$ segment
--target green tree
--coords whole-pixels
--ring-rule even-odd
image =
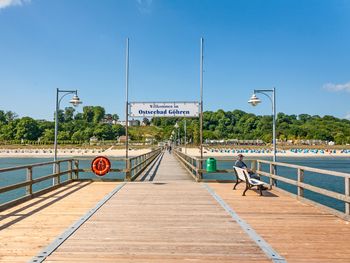
[[[71,122],[73,120],[74,116],[75,109],[72,107],[66,107],[64,113],[64,122]]]
[[[45,142],[50,142],[54,141],[54,129],[45,129],[43,133],[42,132],[41,140]]]
[[[40,135],[40,131],[38,123],[33,119],[29,117],[24,117],[20,119],[16,127],[17,130],[15,138],[19,140],[23,139],[28,140],[37,140]]]
[[[83,118],[86,122],[90,123],[93,122],[94,118],[94,113],[93,106],[84,106],[83,109]]]
[[[118,114],[114,114],[113,113],[112,118],[114,121],[118,121],[119,119],[119,118]]]
[[[105,109],[103,107],[99,106],[96,106],[92,108],[93,112],[93,121],[96,125],[98,123],[104,118],[105,114]]]

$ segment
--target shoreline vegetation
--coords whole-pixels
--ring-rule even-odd
[[[107,113],[102,106],[84,106],[82,113],[75,112],[74,108],[68,107],[58,112],[58,133],[57,138],[59,145],[79,145],[92,143],[109,143],[113,145],[117,140],[120,144],[125,142],[125,121],[120,121],[118,115]],[[246,141],[255,141],[264,148],[272,142],[272,117],[268,115],[256,115],[239,110],[228,111],[219,110],[215,111],[204,111],[203,116],[203,141],[208,143],[225,142],[241,145]],[[350,144],[350,120],[342,119],[327,115],[322,117],[317,115],[312,116],[307,114],[289,115],[279,112],[276,118],[276,138],[278,143],[291,144],[325,145],[332,144],[344,146]],[[128,135],[131,142],[147,143],[151,144],[168,140],[179,141],[183,144],[185,133],[184,129],[186,124],[186,134],[187,142],[198,145],[200,141],[200,124],[198,118],[162,117],[152,117],[154,118],[133,119],[129,121]],[[55,122],[48,120],[36,120],[30,117],[19,117],[14,112],[0,110],[0,144],[6,145],[31,144],[39,147],[43,145],[48,147],[55,141]]]

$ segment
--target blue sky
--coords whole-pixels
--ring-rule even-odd
[[[205,38],[204,67],[204,110],[222,109],[227,110],[239,109],[257,114],[270,114],[271,108],[269,101],[262,97],[263,103],[253,109],[247,102],[254,89],[277,88],[277,110],[289,114],[333,115],[342,118],[350,118],[350,4],[350,0],[220,0],[73,0],[0,0],[0,109],[14,111],[21,116],[31,116],[38,119],[52,119],[55,105],[55,89],[77,89],[85,105],[100,105],[105,107],[107,112],[118,113],[124,120],[125,38],[130,37],[130,101],[150,101],[199,100],[199,52],[200,36]],[[68,105],[68,98],[61,103],[61,109]]]

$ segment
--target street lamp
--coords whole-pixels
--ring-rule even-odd
[[[70,94],[75,94],[69,102],[75,107],[82,103],[77,94],[77,90],[63,90],[57,89],[56,92],[56,103],[55,120],[55,124],[54,143],[54,171],[52,172],[57,173],[58,171],[57,172],[57,167],[58,167],[56,163],[57,159],[57,144],[58,126],[58,115],[60,103],[63,98],[67,95]],[[63,92],[63,96],[60,98],[59,99],[59,94]]]
[[[187,154],[187,127],[186,118],[184,121],[184,142],[185,150],[185,154]]]
[[[181,142],[180,137],[180,131],[178,123],[176,122],[177,123],[173,126],[177,129],[178,133],[178,136],[177,141],[178,139],[178,144],[179,146]]]
[[[270,100],[272,104],[273,124],[273,153],[274,151],[273,158],[273,162],[276,162],[276,105],[275,96],[276,90],[275,88],[268,90],[254,90],[254,92],[252,96],[249,100],[248,103],[249,103],[253,106],[257,106],[262,101],[255,95],[259,93],[264,95],[268,97]],[[272,97],[267,94],[268,92],[272,93]]]

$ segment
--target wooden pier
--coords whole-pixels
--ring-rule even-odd
[[[0,235],[0,262],[187,262],[347,262],[350,257],[350,247],[346,244],[350,237],[350,227],[348,222],[333,215],[322,211],[312,205],[303,203],[282,192],[271,190],[262,197],[254,191],[248,191],[245,197],[241,196],[242,188],[232,191],[232,184],[224,183],[197,183],[190,174],[173,155],[161,152],[133,182],[82,182],[76,181],[1,212]]]

